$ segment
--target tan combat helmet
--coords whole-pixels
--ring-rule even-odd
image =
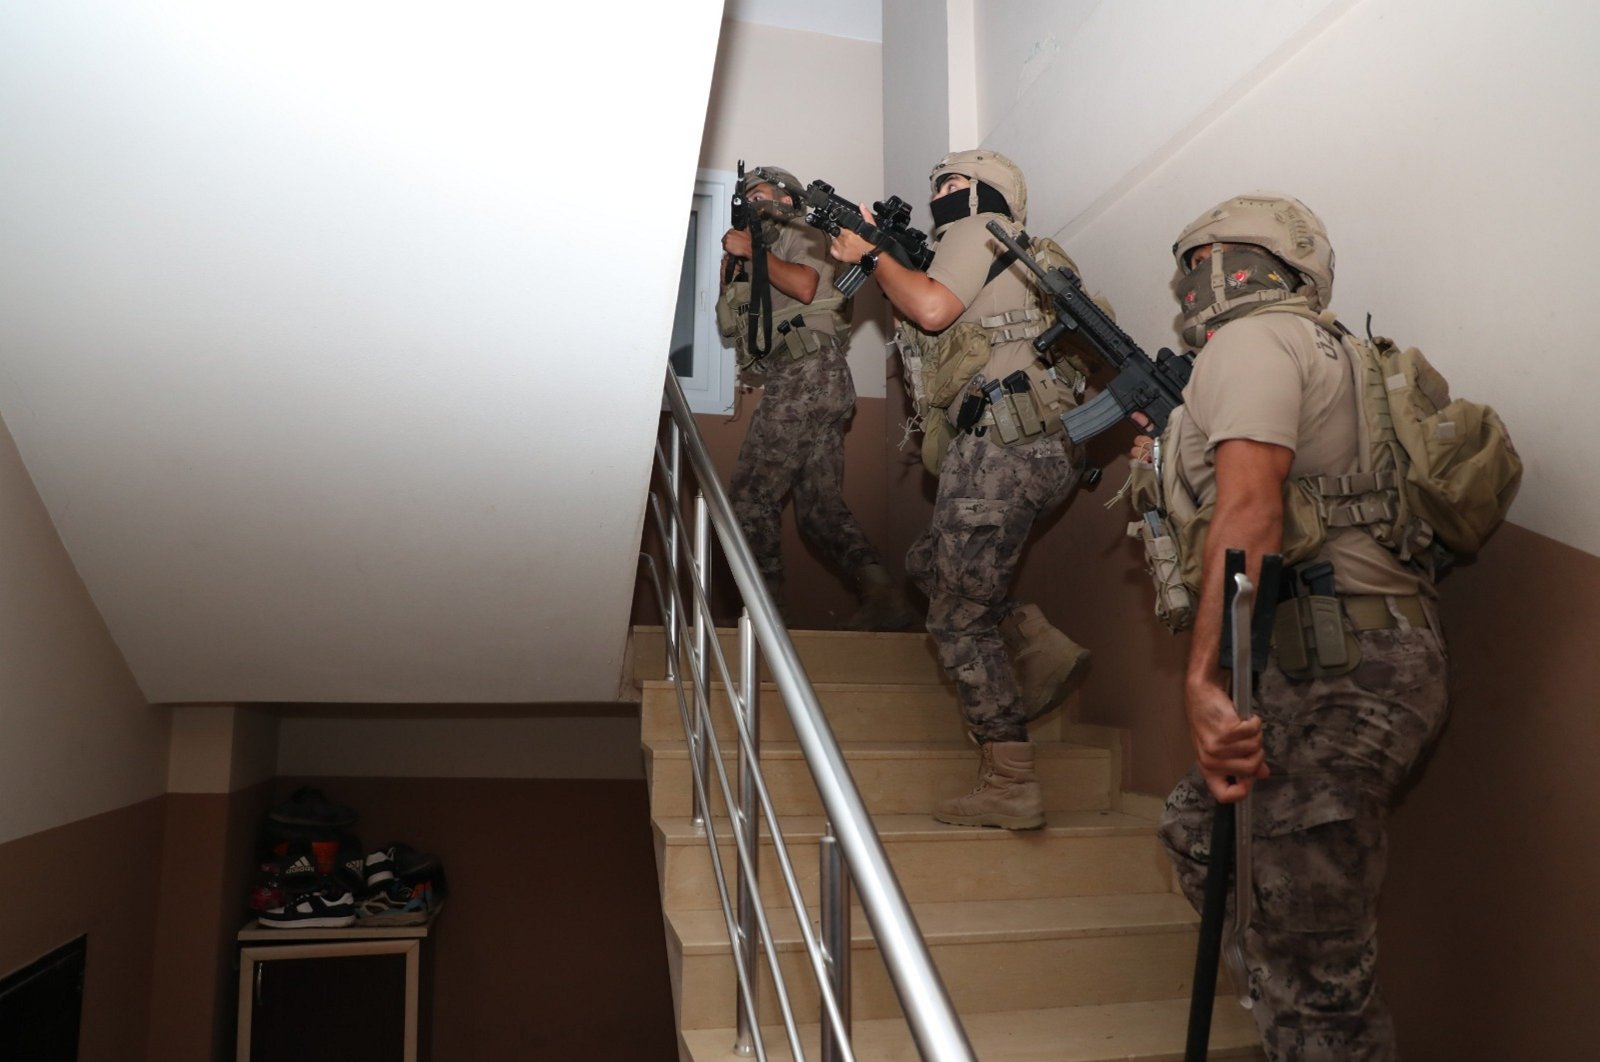
[[[1263,248],[1296,271],[1302,282],[1294,293],[1306,297],[1313,311],[1321,311],[1331,303],[1335,257],[1324,224],[1302,201],[1276,192],[1258,192],[1230,198],[1210,209],[1186,227],[1172,247],[1180,269],[1185,269],[1188,254],[1199,247],[1220,243],[1248,244]]]
[[[930,194],[936,193],[939,178],[947,173],[955,173],[989,185],[1002,195],[1014,221],[1019,225],[1025,224],[1027,200],[1025,180],[1019,168],[1006,156],[989,149],[975,149],[949,153],[933,169],[930,175]],[[980,213],[976,186],[969,191],[969,216]]]
[[[792,205],[798,206],[801,192],[806,188],[792,172],[776,166],[759,166],[745,171],[747,186],[752,187],[761,183],[772,184],[779,193],[788,195]]]

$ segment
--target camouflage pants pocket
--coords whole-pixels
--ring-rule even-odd
[[[1266,779],[1258,784],[1257,827],[1254,833],[1255,913],[1249,931],[1249,960],[1257,1021],[1270,1059],[1336,1060],[1393,1058],[1393,1024],[1376,986],[1377,905],[1387,862],[1384,809],[1374,798],[1338,773]]]
[[[982,498],[956,498],[936,518],[932,562],[933,576],[941,593],[973,602],[986,604],[998,594],[1003,599],[1016,558],[1006,556],[1004,545],[1008,512],[1012,507],[1008,502]]]

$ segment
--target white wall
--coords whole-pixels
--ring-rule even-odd
[[[1592,175],[1600,164],[1600,124],[1593,117],[1600,86],[1593,57],[1600,42],[1600,8],[1574,3],[1544,5],[1512,18],[1503,5],[1471,0],[1443,7],[1420,0],[1310,0],[1198,6],[1152,2],[1126,4],[1050,3],[980,5],[977,64],[986,144],[1016,157],[1029,175],[1032,227],[1057,234],[1083,267],[1090,286],[1109,293],[1127,330],[1151,347],[1174,342],[1170,243],[1182,226],[1214,202],[1244,189],[1274,188],[1296,193],[1324,217],[1339,255],[1335,307],[1354,328],[1372,311],[1375,330],[1424,347],[1461,393],[1494,403],[1510,426],[1528,468],[1514,521],[1591,553],[1600,552],[1600,493],[1592,485],[1600,453],[1600,432],[1583,399],[1563,409],[1559,398],[1583,392],[1592,359],[1581,312],[1589,303],[1595,243]],[[893,3],[886,10],[886,69],[908,61],[893,36]]]
[[[884,130],[884,172],[887,188],[914,205],[913,224],[927,232],[932,226],[928,208],[928,175],[935,163],[951,149],[949,93],[948,26],[942,3],[933,4],[920,0],[883,0],[884,43],[883,50],[884,85],[882,99]]]
[[[729,19],[723,23],[700,157],[702,167],[732,172],[741,158],[751,167],[768,163],[791,170],[803,183],[822,178],[834,186],[838,194],[869,204],[893,192],[885,189],[881,162],[883,71],[879,43]],[[859,396],[884,397],[888,311],[874,284],[867,284],[856,299],[848,357]]]
[[[604,701],[617,695],[683,237],[722,1],[612,6],[336,1],[213,5],[195,0],[64,0],[0,8],[0,384],[0,405],[61,537],[150,701]]]
[[[168,759],[168,719],[166,710],[148,707],[72,565],[27,474],[4,423],[0,421],[0,844],[164,794]]]

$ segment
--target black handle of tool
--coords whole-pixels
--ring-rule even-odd
[[[1197,948],[1184,1062],[1203,1062],[1207,1057],[1226,909],[1235,843],[1235,822],[1233,805],[1219,803],[1213,819],[1209,865],[1205,882],[1198,944]]]
[[[1233,806],[1219,802],[1213,816],[1209,864],[1204,889],[1185,1052],[1185,1062],[1202,1062],[1207,1058],[1211,1023],[1235,842],[1235,820]],[[1230,620],[1233,599],[1237,589],[1235,575],[1244,573],[1246,556],[1243,550],[1229,549],[1225,554],[1223,618],[1220,641],[1222,666],[1231,668],[1233,632]]]

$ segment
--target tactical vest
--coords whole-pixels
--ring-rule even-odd
[[[733,341],[739,370],[760,373],[783,361],[797,360],[817,353],[834,343],[847,326],[846,309],[848,300],[835,292],[818,296],[809,304],[789,306],[785,311],[775,311],[772,347],[765,356],[758,356],[748,348],[747,318],[750,311],[750,281],[738,280],[725,285],[717,304],[716,315],[719,332],[723,337]]]
[[[1357,470],[1349,475],[1298,476],[1285,484],[1283,553],[1286,566],[1310,559],[1321,550],[1330,528],[1359,527],[1430,581],[1477,552],[1506,515],[1519,487],[1523,467],[1501,418],[1489,406],[1450,397],[1447,383],[1416,347],[1402,350],[1384,336],[1365,340],[1353,335],[1328,313],[1316,314],[1307,307],[1278,304],[1251,313],[1291,313],[1310,320],[1336,338],[1350,371],[1357,404]],[[1129,525],[1128,534],[1142,541],[1157,593],[1156,614],[1174,632],[1188,627],[1199,595],[1204,537],[1214,512],[1214,502],[1201,507],[1177,460],[1156,460],[1158,472],[1136,464],[1124,489],[1140,518]],[[1168,448],[1177,437],[1186,411],[1179,406],[1157,446]]]
[[[1054,303],[1035,286],[1030,289],[1029,305],[972,321],[959,322],[934,336],[903,320],[891,344],[899,353],[904,384],[913,402],[914,417],[910,428],[923,431],[922,460],[929,471],[937,475],[955,430],[954,409],[959,408],[958,400],[974,394],[974,379],[989,363],[993,347],[1009,342],[1034,339],[1055,323]],[[1074,358],[1058,357],[1048,364],[1036,361],[1025,369],[1027,390],[1000,390],[978,423],[997,443],[1007,446],[1061,432],[1061,414],[1075,407],[1087,379],[1082,367]],[[1076,271],[1076,267],[1058,244],[1048,238],[1034,237],[1029,250],[1046,270],[1060,264]],[[1016,260],[1008,255],[998,259],[988,278],[991,282]]]

